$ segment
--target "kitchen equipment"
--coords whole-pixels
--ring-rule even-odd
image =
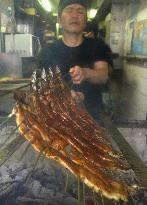
[[[14,53],[0,53],[0,78],[4,77],[21,78],[22,76],[22,64],[21,59],[18,54]]]
[[[40,44],[39,39],[38,37],[31,34],[6,34],[5,37],[5,49],[6,53],[9,53],[14,52],[18,54],[19,54],[20,57],[34,57],[38,55],[40,48]]]

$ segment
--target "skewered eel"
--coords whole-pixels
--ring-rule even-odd
[[[105,135],[104,129],[97,124],[87,112],[84,108],[76,104],[71,97],[70,91],[68,87],[62,79],[59,68],[58,68],[53,72],[50,68],[48,72],[43,70],[40,78],[37,79],[36,72],[33,73],[32,80],[31,89],[21,92],[16,92],[14,96],[16,100],[16,104],[13,111],[16,117],[16,121],[19,131],[32,145],[36,151],[40,152],[48,158],[56,160],[63,166],[69,170],[91,188],[97,192],[101,192],[106,197],[110,199],[127,201],[129,192],[133,189],[117,176],[129,169],[128,165],[120,153],[114,150],[106,138]]]

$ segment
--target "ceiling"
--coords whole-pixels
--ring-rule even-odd
[[[95,17],[93,17],[92,19],[88,19],[91,21],[89,21],[92,28],[96,26],[100,21],[104,20],[107,15],[111,10],[112,0],[88,0],[88,4],[89,10],[92,9],[96,9],[97,12],[96,13]],[[55,15],[57,15],[59,0],[48,0],[51,5],[52,10],[51,15],[57,16]],[[46,14],[48,16],[49,16],[47,12]]]
[[[90,17],[89,21],[92,27],[95,27],[100,21],[104,20],[107,15],[111,10],[111,8],[112,0],[88,0],[89,7],[89,11],[91,9],[95,9],[97,13],[91,18]],[[47,5],[49,1],[50,5],[51,3],[51,12],[47,11],[46,10],[44,6],[44,8],[38,3],[36,3],[43,0],[37,0],[39,1],[33,0],[29,0],[30,7],[32,3],[31,2],[35,3],[39,11],[39,15],[43,20],[53,22],[54,25],[54,20],[57,19],[53,17],[55,16],[56,17],[57,15],[59,0],[46,0]],[[16,4],[15,2],[17,8],[17,12],[15,13],[19,13],[20,9],[21,8],[25,5],[23,4],[29,1],[28,0],[19,0],[21,1],[15,0]],[[21,11],[20,14],[22,11],[21,9]]]

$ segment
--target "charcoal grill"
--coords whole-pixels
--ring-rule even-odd
[[[17,173],[26,169],[26,167],[18,167],[17,169],[11,170],[11,180],[4,179],[4,181],[0,184],[0,188],[1,192],[0,197],[1,204],[44,204],[70,204],[93,205],[91,204],[100,205],[132,205],[147,204],[146,194],[147,195],[146,189],[147,185],[147,169],[144,164],[130,146],[125,140],[112,121],[107,115],[103,113],[102,116],[103,122],[107,131],[109,139],[116,148],[121,150],[121,151],[131,166],[132,170],[129,172],[130,178],[136,182],[142,187],[134,197],[130,197],[128,203],[115,201],[106,199],[100,194],[95,193],[86,187],[78,180],[73,177],[67,170],[63,170],[63,174],[64,175],[60,176],[60,170],[64,168],[62,168],[56,164],[53,164],[54,170],[58,170],[56,174],[56,178],[53,182],[53,186],[57,185],[62,189],[62,194],[56,190],[55,192],[49,200],[41,198],[34,198],[34,195],[32,193],[32,198],[28,197],[24,194],[26,191],[27,184],[32,183],[32,181],[39,178],[41,182],[44,177],[40,170],[44,171],[40,168],[39,170],[38,168],[45,164],[52,164],[50,160],[44,159],[40,154],[38,155],[33,151],[31,151],[32,155],[30,161],[33,161],[33,163],[28,163],[27,173],[25,173],[21,180],[16,179]],[[23,90],[29,88],[30,84],[28,81],[19,81],[4,82],[0,86],[0,98],[5,98],[7,104],[7,99],[11,99],[11,102],[7,110],[1,110],[0,126],[0,130],[2,134],[4,129],[8,131],[10,126],[14,127],[11,131],[4,135],[5,139],[3,141],[0,145],[0,166],[3,170],[3,165],[7,167],[9,163],[23,160],[31,148],[30,147],[29,143],[25,141],[25,139],[20,136],[17,130],[17,127],[15,123],[15,119],[13,115],[10,115],[13,105],[14,107],[13,92],[18,89]],[[46,189],[46,186],[42,187]],[[3,105],[2,104],[1,109],[2,109]],[[17,198],[17,201],[14,200]]]

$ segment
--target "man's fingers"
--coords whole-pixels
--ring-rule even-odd
[[[79,78],[80,74],[81,73],[75,73],[70,76],[75,79],[78,78]]]
[[[82,92],[71,90],[71,95],[73,99],[74,100],[78,103],[83,101],[84,99],[84,94]]]
[[[72,68],[71,68],[69,72],[70,72],[71,77],[74,84],[80,84],[83,80],[84,78],[82,68],[78,67],[80,66],[76,66]]]
[[[69,72],[71,76],[73,74],[75,70],[73,66],[72,68],[70,68]]]
[[[72,98],[75,98],[76,96],[76,92],[73,90],[71,90],[71,94]]]
[[[78,66],[74,66],[76,67],[72,67],[69,71],[69,72],[71,76],[75,76],[79,74],[80,72],[80,67]]]
[[[82,77],[82,75],[77,75],[74,77],[72,77],[73,81],[80,81]]]
[[[78,81],[73,80],[73,84],[77,84],[77,85],[81,83],[81,80],[76,80]]]

